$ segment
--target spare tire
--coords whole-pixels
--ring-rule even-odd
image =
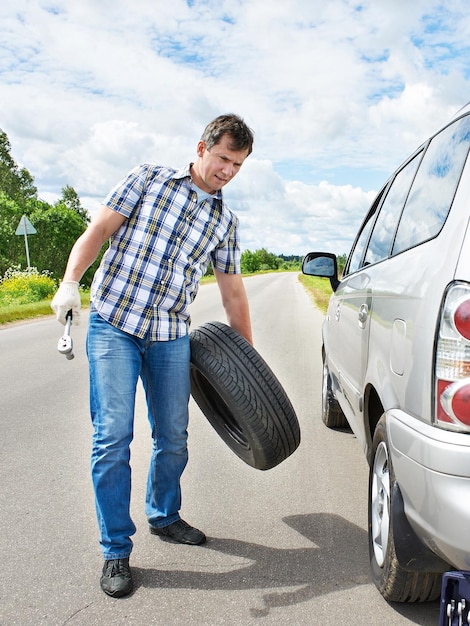
[[[230,449],[246,463],[255,469],[268,470],[278,465],[294,452],[300,443],[300,428],[294,409],[283,388],[265,361],[247,340],[229,326],[220,322],[207,322],[190,333],[191,353],[191,394],[205,416]]]

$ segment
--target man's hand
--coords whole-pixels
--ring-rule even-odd
[[[57,319],[61,324],[65,325],[67,312],[71,309],[72,311],[72,323],[77,326],[80,322],[80,316],[81,302],[79,290],[79,283],[75,281],[63,281],[55,295],[51,303],[51,307],[56,314]]]

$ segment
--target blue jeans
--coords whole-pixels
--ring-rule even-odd
[[[145,390],[153,443],[147,486],[145,509],[150,526],[163,527],[180,519],[181,496],[180,479],[188,460],[187,443],[188,408],[190,390],[190,353],[189,336],[171,341],[151,342],[144,338],[140,339],[117,329],[104,320],[91,307],[87,340],[87,350],[90,374],[90,410],[94,430],[91,463],[92,476],[102,551],[105,559],[127,558],[130,554],[133,544],[131,538],[136,529],[130,515],[131,473],[130,462],[130,445],[133,438],[133,429],[136,387],[140,375]]]

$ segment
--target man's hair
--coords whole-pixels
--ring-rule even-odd
[[[230,149],[235,151],[248,150],[248,155],[252,152],[254,136],[253,132],[246,124],[242,118],[234,114],[225,114],[219,116],[207,125],[200,140],[205,142],[207,150],[218,144],[225,134],[230,135]]]

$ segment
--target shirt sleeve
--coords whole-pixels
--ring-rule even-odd
[[[149,164],[144,164],[136,167],[129,172],[127,176],[118,183],[110,192],[104,201],[104,205],[128,218],[130,217],[133,211],[138,204],[143,194],[146,179],[149,172]]]
[[[212,252],[212,263],[214,268],[221,272],[229,274],[237,274],[241,273],[240,260],[241,256],[239,242],[239,227],[238,220],[234,215],[226,236],[219,246]]]

